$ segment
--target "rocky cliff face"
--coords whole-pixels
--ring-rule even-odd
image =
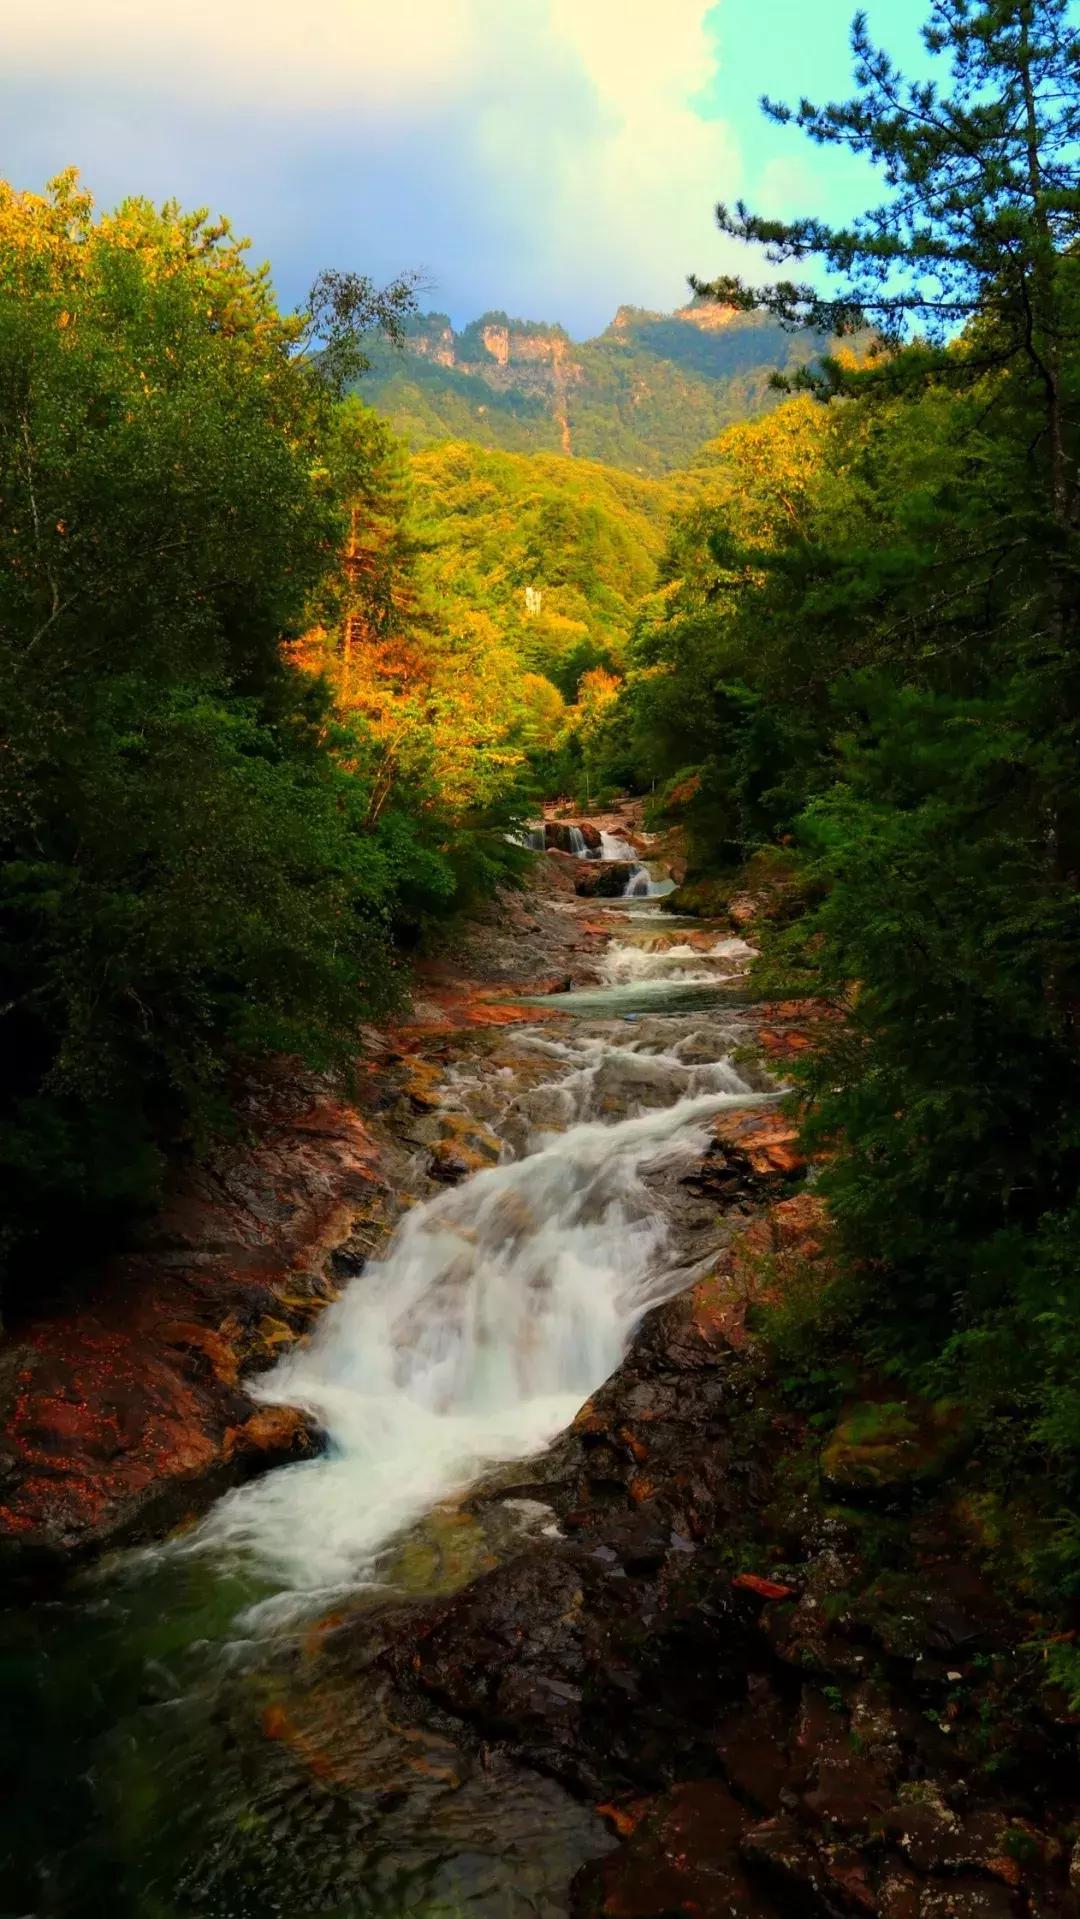
[[[417,446],[444,438],[465,438],[509,450],[561,451],[646,473],[659,473],[688,463],[702,443],[728,425],[772,405],[770,374],[813,358],[817,343],[809,337],[787,335],[768,318],[696,301],[668,315],[630,306],[619,307],[611,324],[594,341],[574,342],[562,327],[491,312],[457,331],[446,314],[431,313],[411,323],[404,356],[377,347],[362,391]]]
[[[509,320],[500,315],[484,316],[457,335],[445,316],[425,316],[408,338],[406,350],[431,362],[481,378],[498,391],[512,385],[551,393],[569,382],[583,377],[584,369],[574,352],[573,344],[562,329]]]

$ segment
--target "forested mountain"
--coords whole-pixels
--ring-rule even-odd
[[[414,449],[450,437],[512,451],[557,451],[647,474],[660,474],[686,464],[704,440],[776,403],[768,383],[775,370],[792,370],[815,358],[815,335],[787,332],[771,318],[699,300],[669,316],[624,306],[600,337],[577,345],[561,327],[510,318],[491,311],[456,334],[447,316],[433,312],[408,322],[404,354],[389,345],[376,346],[362,392]]]

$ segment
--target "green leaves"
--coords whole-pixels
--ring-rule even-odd
[[[32,1236],[114,1235],[130,1208],[153,1204],[166,1156],[201,1147],[228,1118],[227,1088],[243,1058],[290,1050],[322,1065],[349,1059],[359,1021],[397,1002],[402,978],[392,942],[407,894],[410,915],[447,892],[448,868],[409,821],[369,825],[371,758],[364,739],[332,725],[324,688],[284,664],[281,641],[303,630],[342,542],[341,447],[325,386],[298,353],[299,326],[276,312],[264,271],[251,271],[227,224],[134,200],[100,221],[69,178],[43,201],[0,188],[0,867],[0,1031],[7,1069],[0,1099],[0,1202],[15,1250]],[[408,296],[326,279],[309,318],[329,335],[392,319]]]
[[[846,229],[720,209],[721,228],[763,247],[772,265],[816,257],[831,283],[717,281],[702,292],[795,323],[878,326],[891,350],[834,357],[806,382],[818,402],[792,400],[768,421],[724,437],[709,459],[706,498],[678,527],[666,564],[667,600],[639,630],[631,698],[647,770],[697,769],[680,787],[698,872],[725,868],[766,841],[793,841],[802,872],[801,916],[772,936],[765,964],[794,971],[844,1013],[812,1055],[794,1063],[810,1146],[828,1150],[819,1179],[835,1225],[836,1282],[804,1315],[802,1391],[823,1347],[863,1367],[965,1397],[1006,1482],[1037,1460],[1054,1591],[1080,1591],[1076,1528],[1062,1526],[1061,1507],[1080,1487],[1080,1303],[1074,1279],[1080,1181],[1077,1009],[1080,1005],[1080,810],[1075,777],[1080,708],[1075,410],[1080,383],[1080,316],[1074,255],[1080,207],[1076,41],[1064,0],[940,0],[925,38],[951,65],[949,93],[904,80],[855,20],[856,97],[841,104],[768,109],[774,121],[871,157],[883,172],[887,197]],[[897,344],[915,323],[930,336]]]

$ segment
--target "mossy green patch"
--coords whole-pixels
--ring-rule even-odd
[[[930,1402],[909,1398],[901,1400],[856,1402],[847,1409],[823,1449],[820,1462],[823,1479],[829,1487],[849,1497],[899,1490],[942,1478],[961,1455],[967,1435],[962,1411],[951,1402]]]

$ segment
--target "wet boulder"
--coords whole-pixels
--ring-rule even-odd
[[[575,891],[579,897],[615,898],[623,897],[632,878],[639,869],[637,864],[629,861],[608,861],[594,866],[583,865],[575,882]]]
[[[440,1136],[433,1144],[428,1162],[428,1171],[432,1177],[452,1184],[499,1163],[502,1155],[501,1142],[487,1127],[467,1115],[445,1113],[438,1121]]]
[[[839,1919],[842,1914],[875,1913],[879,1910],[864,1857],[847,1843],[835,1843],[812,1836],[790,1816],[781,1815],[754,1828],[746,1834],[741,1847],[742,1858],[757,1885],[768,1889],[778,1902],[774,1910],[825,1919]]]
[[[611,1808],[612,1821],[631,1830],[627,1845],[606,1859],[595,1861],[579,1874],[573,1885],[573,1912],[581,1919],[610,1915],[612,1919],[653,1919],[660,1914],[694,1915],[694,1919],[727,1919],[734,1913],[753,1919],[776,1912],[753,1885],[739,1855],[739,1841],[751,1818],[724,1785],[710,1779],[677,1784],[637,1818],[635,1808]]]
[[[587,821],[564,822],[560,821],[547,821],[544,830],[547,850],[556,850],[564,853],[581,855],[584,849],[599,851],[602,841],[600,830]]]

